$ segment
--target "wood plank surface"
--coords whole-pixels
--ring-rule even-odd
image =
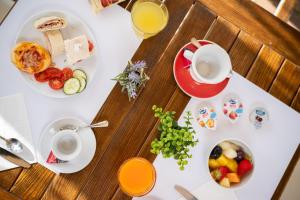
[[[269,91],[270,95],[271,94],[283,102],[288,105],[290,105],[293,99],[297,93],[300,83],[300,66],[297,66],[291,62],[287,60],[286,59],[282,66]]]
[[[9,192],[4,188],[0,187],[0,199],[3,200],[20,200],[22,199],[13,194]]]
[[[239,30],[238,28],[219,17],[212,25],[209,30],[206,34],[204,38],[205,39],[212,41],[218,44],[228,51],[231,47],[237,37]],[[165,110],[169,110],[176,111],[176,115],[175,116],[177,120],[191,98],[188,96],[177,87],[165,108]],[[137,155],[143,157],[153,162],[156,156],[150,152],[151,147],[151,143],[159,134],[157,130],[159,123],[157,120],[155,125],[152,129],[146,140],[140,149]],[[114,195],[112,199],[114,200],[125,199],[131,199],[118,188]],[[220,35],[219,32],[221,31],[225,34]],[[184,36],[178,35],[174,37],[182,37]]]
[[[252,37],[248,34],[242,31],[241,31],[238,36],[238,37],[235,42],[229,53],[233,67],[233,70],[243,76],[246,76],[249,71],[251,66],[255,59],[259,51],[262,46],[261,42],[257,41],[256,39]]]
[[[154,69],[155,76],[153,76],[137,100],[133,108],[119,128],[105,153],[92,174],[77,199],[111,199],[118,185],[117,178],[117,170],[124,160],[136,155],[151,130],[155,124],[156,120],[154,117],[151,109],[152,105],[157,104],[160,106],[165,107],[177,87],[172,74],[172,66],[173,60],[179,48],[183,45],[188,42],[191,37],[197,35],[202,38],[215,18],[216,17],[198,4],[196,4],[189,13],[189,14],[182,26],[173,39],[171,44],[167,48],[164,55],[156,65]],[[201,19],[203,23],[196,23],[198,19]],[[99,173],[99,171],[104,171],[107,173]],[[187,28],[193,26],[192,30]]]
[[[10,190],[10,189],[18,177],[22,170],[22,168],[14,168],[16,169],[12,169],[3,171],[0,172],[0,187],[4,188],[2,189]]]
[[[31,168],[27,169],[23,169],[21,174],[19,176],[14,184],[10,190],[10,192],[11,192],[25,200],[27,199],[30,200],[40,199],[41,196],[44,192],[48,186],[54,176],[53,172],[45,168],[39,164],[34,164]]]
[[[123,2],[119,3],[120,6],[124,8],[126,8],[131,1],[134,1],[132,0],[126,0]]]
[[[216,43],[222,47],[226,50],[229,50],[233,44],[240,30],[234,25],[230,23],[223,18],[222,17],[218,17],[216,21],[211,27],[205,37],[206,40],[208,40],[212,41]]]
[[[113,139],[116,132],[126,118],[127,113],[129,113],[136,101],[128,102],[127,94],[121,92],[121,86],[116,85],[105,102],[98,114],[95,118],[94,122],[106,119],[110,122],[110,127],[106,129],[96,129],[94,130],[97,142],[97,146],[96,153],[91,163],[83,170],[75,174],[67,175],[62,175],[55,177],[43,196],[42,199],[52,199],[58,196],[67,199],[75,199],[86,182],[90,173],[94,170],[95,166],[102,156],[106,149]],[[192,5],[193,1],[191,0],[167,0],[166,4],[168,7],[169,15],[174,19],[168,23],[167,28],[156,36],[143,41],[133,58],[133,61],[144,59],[147,63],[148,67],[147,73],[151,76],[153,74],[153,70],[156,63],[160,58],[182,21]],[[177,10],[179,5],[182,10]],[[67,188],[68,193],[64,193]]]
[[[267,46],[263,46],[256,59],[249,72],[246,77],[249,80],[258,86],[267,91],[270,87],[272,83],[272,82],[276,75],[283,61],[283,57],[268,47]]]
[[[218,15],[224,18],[234,24],[242,30],[246,32],[254,38],[256,38],[263,43],[268,45],[293,62],[298,65],[300,65],[300,39],[300,33],[295,29],[279,19],[273,16],[273,15],[254,3],[248,0],[236,1],[238,0],[198,0],[203,4]]]

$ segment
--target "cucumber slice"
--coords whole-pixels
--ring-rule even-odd
[[[80,84],[80,88],[77,93],[81,93],[86,87],[86,79],[85,79],[82,77],[77,77],[78,81],[79,79]]]
[[[65,82],[63,90],[65,94],[70,95],[76,94],[80,89],[81,86],[80,83],[79,79],[75,78],[71,78]]]
[[[86,80],[87,79],[87,75],[86,74],[83,70],[77,69],[73,71],[73,77],[76,78],[81,77]]]

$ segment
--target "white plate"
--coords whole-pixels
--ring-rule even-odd
[[[68,125],[84,126],[87,124],[82,121],[78,119],[72,118],[64,118],[55,121],[51,123],[43,131],[39,140],[38,149],[37,156],[38,154],[38,161],[43,165],[53,171],[57,173],[73,173],[81,170],[88,165],[94,156],[96,148],[96,140],[92,129],[88,128],[80,129],[78,133],[81,139],[82,143],[82,149],[78,156],[74,159],[65,163],[56,163],[50,164],[46,162],[47,159],[51,150],[51,141],[55,133],[49,130],[57,130],[62,127]]]
[[[84,34],[93,42],[94,46],[93,55],[89,58],[78,63],[73,66],[69,66],[65,64],[66,57],[63,53],[63,55],[52,58],[57,67],[62,68],[67,66],[73,69],[81,69],[85,71],[88,77],[87,80],[87,87],[88,87],[96,71],[97,67],[97,57],[95,53],[97,50],[96,40],[93,35],[89,28],[79,17],[75,16],[69,12],[65,11],[64,12],[58,11],[44,11],[30,17],[23,25],[20,29],[17,35],[16,43],[24,41],[30,41],[35,42],[41,45],[46,48],[46,39],[43,34],[43,33],[35,29],[33,25],[36,20],[42,17],[51,16],[57,16],[65,18],[68,24],[66,28],[62,29],[61,30],[64,39],[68,39]],[[21,75],[25,80],[34,90],[39,92],[47,96],[57,98],[64,98],[69,97],[75,95],[65,95],[62,90],[54,90],[49,87],[47,83],[40,83],[35,80],[33,75],[20,71]]]

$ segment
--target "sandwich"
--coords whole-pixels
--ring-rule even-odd
[[[64,41],[65,51],[67,60],[67,64],[72,65],[82,60],[84,60],[90,57],[92,49],[91,46],[93,46],[90,41],[89,41],[85,35],[83,35],[70,39],[68,39]]]
[[[21,42],[16,45],[11,54],[11,57],[12,61],[16,66],[19,70],[32,74],[38,73],[42,71],[43,71],[50,66],[52,62],[51,57],[48,51],[43,47],[36,43],[30,42]]]
[[[35,21],[34,26],[36,29],[42,32],[54,30],[57,30],[65,28],[67,25],[67,23],[65,19],[61,17],[53,16],[49,16],[51,17],[43,17]]]
[[[48,49],[50,52],[52,56],[52,57],[60,55],[64,53],[64,40],[61,32],[59,31],[61,30],[51,30],[53,31],[48,31],[44,32],[44,34],[47,40],[47,45]]]

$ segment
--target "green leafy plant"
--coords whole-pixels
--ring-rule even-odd
[[[180,127],[174,119],[175,111],[170,112],[170,111],[163,112],[163,109],[154,105],[152,108],[155,117],[159,118],[160,122],[158,129],[160,133],[159,138],[154,139],[151,144],[151,153],[157,154],[162,153],[164,158],[168,158],[172,157],[177,160],[177,165],[178,163],[180,169],[184,171],[184,166],[188,164],[188,159],[193,156],[189,153],[191,147],[193,147],[199,142],[195,138],[195,132],[191,125],[191,112],[186,112],[186,116],[184,117],[185,121],[185,125]]]

